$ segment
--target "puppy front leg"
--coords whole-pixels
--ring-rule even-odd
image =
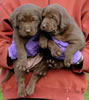
[[[24,45],[24,41],[23,38],[22,38],[18,35],[19,33],[17,29],[15,29],[14,32],[14,39],[16,47],[18,58],[18,62],[16,66],[21,70],[23,71],[26,70],[27,62],[27,56]]]
[[[18,70],[17,66],[16,68],[17,61],[15,62],[14,63],[14,69],[16,81],[18,89],[18,97],[25,97],[26,96],[25,85],[25,72],[23,71]]]
[[[51,54],[53,57],[57,57],[61,55],[62,52],[60,48],[55,44],[53,40],[48,40],[48,48],[51,52]]]
[[[66,49],[64,53],[64,57],[65,55],[64,60],[65,67],[70,67],[73,62],[73,57],[75,53],[79,50],[79,46],[78,43],[71,43],[73,44],[69,44],[69,45]],[[76,46],[76,44],[77,44],[77,45]]]
[[[47,44],[48,40],[43,34],[40,34],[39,39],[39,46],[42,48],[47,48]]]

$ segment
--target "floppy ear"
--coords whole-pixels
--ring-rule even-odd
[[[67,27],[69,25],[70,21],[70,17],[65,9],[64,9],[60,11],[60,24],[59,24],[61,29],[63,29]]]
[[[45,7],[44,9],[43,7],[42,14],[44,17],[44,13],[47,7]]]
[[[16,27],[17,27],[18,23],[17,19],[18,13],[19,12],[14,11],[10,16],[10,21],[13,28]]]
[[[43,8],[42,11],[42,15],[41,13],[42,17],[42,19],[44,15],[45,17],[45,12],[46,8]]]
[[[39,9],[39,15],[38,15],[40,19],[41,22],[42,20],[42,16],[43,8],[40,8],[39,6],[38,11]]]

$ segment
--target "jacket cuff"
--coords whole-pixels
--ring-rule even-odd
[[[73,72],[77,73],[88,72],[89,72],[89,66],[88,62],[89,64],[88,58],[89,60],[89,56],[86,49],[82,52],[83,60],[80,64],[76,65],[73,65],[72,68]]]
[[[4,50],[3,59],[2,60],[1,67],[4,68],[13,69],[12,65],[13,67],[12,62],[12,61],[8,56],[8,45]]]

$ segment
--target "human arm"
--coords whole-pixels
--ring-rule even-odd
[[[5,20],[6,19],[1,19],[0,22],[0,67],[9,68],[10,68],[8,64],[7,60],[11,60],[8,58],[8,47],[10,46],[12,39],[12,33],[13,35],[12,30],[10,26]]]
[[[12,69],[13,68],[9,66],[9,62],[11,62],[10,58],[8,58],[8,48],[10,45],[12,41],[12,37],[13,33],[12,30],[13,32],[11,25],[9,21],[9,17],[13,10],[17,7],[18,3],[17,2],[16,4],[17,0],[14,2],[14,7],[12,2],[8,2],[8,4],[4,3],[4,0],[2,0],[0,3],[0,14],[1,12],[0,17],[0,67]]]
[[[76,68],[74,65],[73,67],[73,71],[76,72],[80,73],[83,72],[89,72],[89,1],[87,0],[85,0],[85,2],[83,6],[81,12],[82,10],[81,16],[82,14],[81,18],[82,30],[84,33],[86,42],[85,47],[82,51],[83,58],[83,62],[81,66],[80,67],[79,69],[77,65]]]

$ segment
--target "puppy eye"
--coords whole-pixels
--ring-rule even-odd
[[[53,17],[55,16],[50,16],[51,19],[55,18]]]
[[[22,18],[18,20],[21,22],[25,22],[27,20],[23,18]]]
[[[51,15],[50,18],[51,19],[55,19],[55,16]]]
[[[37,21],[38,18],[35,16],[33,16],[31,20],[32,21]]]

